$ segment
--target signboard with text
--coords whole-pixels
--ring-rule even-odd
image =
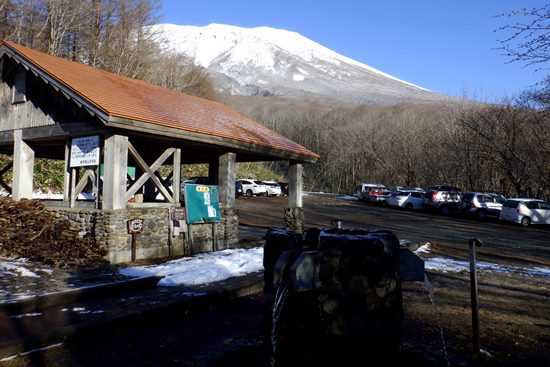
[[[100,136],[87,136],[89,137],[76,138],[72,139],[71,145],[70,166],[71,167],[96,166],[99,165],[100,157]]]
[[[187,223],[197,223],[220,222],[220,216],[218,186],[209,185],[185,184],[185,197],[186,219]]]

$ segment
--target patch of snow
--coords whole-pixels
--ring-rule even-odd
[[[10,262],[0,261],[0,276],[5,275],[19,276],[28,277],[34,277],[38,278],[40,276],[33,272],[29,270],[21,265],[14,262]]]
[[[426,243],[426,244],[421,246],[414,251],[415,254],[422,254],[429,253],[430,251],[430,243]]]
[[[46,192],[39,190],[33,192],[32,197],[33,199],[50,200],[63,200],[63,194],[61,193],[55,193],[51,191],[46,191]],[[82,192],[78,195],[78,199],[85,200],[91,200],[95,199],[95,195],[93,193],[89,192]]]
[[[82,307],[75,307],[71,309],[67,308],[64,308],[60,310],[63,312],[70,312],[68,311],[75,312],[81,314],[98,314],[106,312],[103,310],[86,310],[86,308]]]
[[[9,317],[12,318],[20,319],[24,317],[33,317],[40,316],[43,314],[41,313],[27,313],[25,314],[13,315]]]
[[[4,362],[12,360],[16,358],[28,355],[35,352],[48,350],[54,348],[55,348],[60,346],[64,344],[61,342],[44,347],[30,350],[25,352],[14,355],[0,359],[0,362]]]
[[[259,84],[262,84],[265,85],[270,83],[264,80],[260,79],[256,82]]]
[[[244,249],[226,250],[208,253],[200,254],[190,258],[184,258],[175,260],[159,265],[132,267],[126,268],[119,271],[123,276],[138,277],[143,277],[155,275],[165,276],[157,285],[169,287],[181,285],[197,285],[210,283],[227,279],[233,277],[260,271],[263,269],[263,248]]]
[[[346,195],[344,196],[338,197],[338,199],[346,200],[349,201],[357,201],[358,199],[357,197],[348,195]]]
[[[305,76],[301,74],[294,74],[292,78],[295,81],[303,81],[305,80]]]
[[[477,269],[481,272],[490,272],[503,273],[516,274],[524,276],[533,276],[537,277],[550,278],[550,268],[539,267],[525,268],[513,266],[502,265],[494,263],[482,262],[477,262]],[[425,258],[425,269],[430,270],[435,270],[443,272],[469,272],[469,261],[458,260],[450,258],[433,257],[434,258]]]

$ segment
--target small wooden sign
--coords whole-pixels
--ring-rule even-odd
[[[171,220],[185,220],[185,208],[173,207],[171,209],[170,207],[170,212]]]
[[[143,219],[137,218],[132,218],[134,219],[130,219],[127,223],[128,229],[128,233],[132,234],[137,233],[141,233],[143,230]]]

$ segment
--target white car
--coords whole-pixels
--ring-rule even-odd
[[[241,180],[237,180],[242,183],[243,189],[243,194],[249,197],[256,196],[263,196],[267,195],[267,190],[266,185],[261,182],[262,181],[257,181],[249,179],[239,179]]]
[[[273,181],[263,181],[266,187],[268,196],[280,196],[282,192],[281,191],[281,187],[277,182]]]
[[[424,191],[414,190],[403,190],[401,191],[393,192],[387,199],[386,201],[388,205],[396,207],[402,207],[408,209],[421,209],[423,201],[424,195]]]
[[[550,202],[536,199],[519,198],[507,199],[502,206],[499,218],[500,220],[518,223],[525,227],[531,224],[550,224]]]

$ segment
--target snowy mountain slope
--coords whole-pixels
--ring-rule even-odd
[[[366,65],[341,55],[294,32],[265,27],[247,28],[216,24],[200,27],[163,24],[153,26],[153,30],[158,33],[158,39],[162,49],[168,52],[178,52],[187,55],[197,64],[209,70],[218,89],[237,95],[273,95],[298,98],[315,95],[356,103],[391,104],[407,102],[439,101],[448,98],[399,79]]]

